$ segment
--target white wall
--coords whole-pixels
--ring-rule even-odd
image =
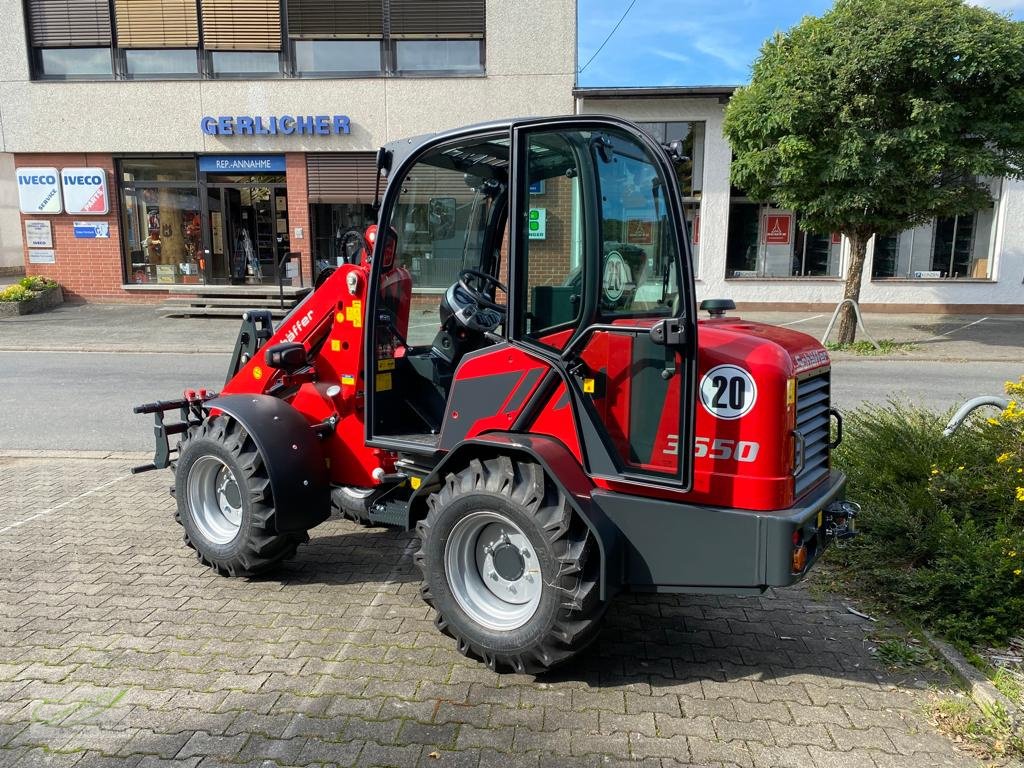
[[[795,303],[836,304],[843,295],[842,278],[786,278],[726,280],[726,249],[730,195],[729,174],[731,151],[721,129],[725,106],[715,98],[588,98],[584,96],[576,103],[579,112],[612,114],[636,121],[706,121],[702,206],[697,298],[723,297],[746,303]],[[871,280],[870,250],[861,296],[861,303],[880,305],[1019,305],[1024,309],[1024,180],[1005,180],[995,213],[994,261],[991,281],[971,281]],[[849,254],[844,242],[841,274],[846,272]]]
[[[9,272],[13,269],[20,269],[23,265],[21,226],[13,156],[9,154],[0,154],[0,274]]]
[[[487,0],[486,76],[434,78],[295,79],[246,81],[213,80],[106,82],[32,82],[29,78],[22,0],[0,0],[0,17],[9,23],[4,46],[0,46],[0,152],[221,152],[374,150],[387,141],[496,118],[520,115],[572,113],[576,47],[576,0]],[[346,114],[351,118],[352,132],[344,136],[207,136],[200,131],[200,118],[205,115],[247,115]]]

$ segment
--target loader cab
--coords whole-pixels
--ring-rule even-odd
[[[586,468],[592,475],[687,487],[690,457],[677,449],[692,433],[696,328],[693,283],[678,189],[668,153],[636,127],[619,119],[578,116],[487,125],[396,147],[380,219],[395,238],[396,263],[410,271],[413,283],[443,273],[445,288],[414,293],[407,333],[401,331],[382,293],[369,297],[373,339],[367,346],[367,440],[373,445],[403,452],[434,454],[450,450],[457,441],[499,426],[516,431],[541,429],[532,423],[559,400],[571,403],[571,425]],[[379,283],[378,263],[370,285]]]

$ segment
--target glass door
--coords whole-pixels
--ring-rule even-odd
[[[206,282],[214,284],[277,284],[280,265],[290,246],[287,211],[287,200],[283,177],[231,176],[210,174],[206,186],[206,197],[204,235],[206,263],[205,268]]]

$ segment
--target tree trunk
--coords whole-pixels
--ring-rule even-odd
[[[851,253],[850,267],[846,278],[843,298],[859,302],[863,271],[866,255],[867,242],[870,236],[859,232],[848,235]],[[840,314],[840,318],[838,334],[838,344],[852,344],[855,340],[857,327],[854,309],[850,304],[844,304]]]

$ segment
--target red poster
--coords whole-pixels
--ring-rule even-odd
[[[699,245],[700,239],[700,215],[699,213],[694,216],[692,227],[692,245]]]
[[[839,232],[833,232],[831,235],[831,245],[840,245],[842,240],[842,234]]]
[[[765,228],[765,243],[771,245],[790,245],[791,241],[790,231],[792,218],[791,214],[767,214]]]

